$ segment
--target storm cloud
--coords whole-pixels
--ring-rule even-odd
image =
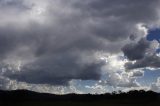
[[[159,60],[156,56],[146,57],[147,53],[152,54],[147,50],[153,48],[151,42],[146,40],[147,28],[155,27],[154,24],[159,22],[159,0],[102,0],[46,0],[0,0],[0,66],[1,70],[0,75],[7,78],[21,82],[25,82],[31,84],[39,84],[60,85],[64,86],[69,85],[69,82],[73,80],[84,80],[82,81],[90,80],[99,81],[103,75],[102,68],[107,64],[105,59],[101,59],[104,53],[117,55],[123,52],[126,57],[127,57],[128,61],[125,65],[126,69],[131,69],[149,67],[159,67]],[[138,86],[136,80],[122,75],[122,81],[118,84],[111,83],[107,85],[120,86]],[[106,80],[109,82],[117,81],[114,77]],[[135,76],[141,76],[143,73],[135,73]],[[138,60],[134,63],[129,63],[134,60]],[[137,37],[131,38],[133,34]],[[153,63],[149,60],[155,61]],[[114,76],[118,74],[111,74]],[[107,70],[111,70],[106,68],[105,68]]]
[[[155,40],[151,41],[149,41],[145,38],[140,39],[138,42],[136,42],[128,44],[125,45],[122,49],[122,50],[124,54],[130,61],[125,64],[126,69],[128,70],[142,68],[158,68],[160,67],[159,62],[160,64],[160,58],[158,53],[157,52],[157,51],[159,47],[159,42]]]
[[[125,64],[126,69],[130,69],[143,68],[160,68],[160,57],[155,55],[151,56],[148,56],[142,59],[137,61],[134,63],[130,62]]]
[[[130,60],[138,60],[144,58],[146,52],[150,45],[150,42],[146,40],[148,39],[143,38],[141,40],[136,43],[132,43],[125,45],[122,49],[123,52],[125,56],[128,56],[126,57]]]

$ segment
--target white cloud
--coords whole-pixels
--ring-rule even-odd
[[[108,87],[97,83],[95,85],[91,86],[86,85],[85,87],[88,91],[89,89],[89,93],[94,94],[102,94],[107,92],[111,92],[106,88]]]
[[[106,78],[106,80],[103,80],[101,83],[108,85],[115,87],[133,87],[140,86],[138,82],[136,82],[136,78],[143,75],[141,71],[126,71],[124,65],[127,61],[123,55],[121,54],[117,55],[112,55],[104,57],[102,55],[101,59],[106,60],[106,65],[103,66],[102,69],[103,74]]]
[[[156,92],[160,92],[160,76],[158,79],[157,77],[157,82],[151,84],[150,89]]]

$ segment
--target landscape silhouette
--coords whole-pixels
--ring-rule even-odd
[[[159,103],[160,105],[160,94],[152,91],[144,91],[142,90],[138,91],[120,92],[122,91],[117,92],[101,94],[70,94],[60,95],[45,93],[40,93],[32,91],[24,90],[5,91],[1,90],[0,93],[0,106],[52,106],[56,105],[55,106],[61,105],[60,106],[68,105],[66,106],[76,106],[74,105],[80,106],[78,105],[87,106],[89,105],[94,106],[136,106],[158,106]]]

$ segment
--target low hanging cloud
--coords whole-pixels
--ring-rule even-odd
[[[99,80],[101,75],[101,68],[104,64],[104,62],[98,62],[94,61],[90,63],[80,63],[82,62],[78,61],[78,57],[76,57],[72,55],[62,54],[64,55],[56,55],[56,57],[50,57],[40,58],[44,60],[39,60],[38,58],[37,62],[30,63],[21,68],[22,71],[10,73],[7,73],[6,76],[10,77],[8,78],[16,79],[20,81],[37,84],[43,84],[60,85],[68,85],[69,81],[73,80],[71,79],[84,80]]]
[[[160,57],[156,55],[151,55],[153,56],[149,56],[137,61],[134,63],[130,62],[125,64],[126,69],[130,69],[143,68],[149,68],[147,67],[152,68],[160,68]]]
[[[160,58],[156,52],[156,51],[159,47],[159,42],[154,40],[153,41],[149,41],[145,38],[140,39],[138,42],[131,43],[126,45],[122,48],[122,50],[124,54],[130,61],[125,64],[125,68],[128,70],[140,68],[158,68],[160,67],[159,62],[160,64]]]
[[[146,52],[152,54],[146,50],[151,47],[152,43],[148,41],[144,38],[146,34],[146,30],[144,26],[150,27],[154,27],[154,24],[159,22],[159,0],[136,0],[132,1],[128,0],[80,0],[38,0],[0,0],[0,67],[2,70],[0,76],[21,82],[25,82],[31,84],[46,84],[60,86],[69,85],[69,82],[73,80],[100,80],[103,75],[102,73],[102,69],[107,63],[96,55],[98,52],[102,57],[102,53],[112,54],[117,55],[122,52],[127,57],[129,62],[125,64],[126,69],[142,68],[151,66],[154,67],[158,67],[159,60],[154,56],[146,57]],[[118,84],[110,83],[111,86],[139,86],[135,79],[132,79],[131,76],[127,77],[121,74],[116,81],[120,79],[122,81]],[[108,81],[113,83],[118,72],[117,71]],[[139,76],[142,74],[137,72],[132,76]],[[131,60],[137,60],[137,62],[130,64]],[[138,36],[131,39],[131,34]],[[105,68],[106,71],[111,69]],[[150,63],[147,63],[148,59]],[[110,72],[109,74],[114,74]]]
[[[156,92],[160,92],[160,78],[158,77],[156,82],[152,83],[150,87],[150,90],[152,90]]]
[[[141,40],[136,43],[132,43],[125,45],[122,49],[122,50],[124,54],[128,59],[134,61],[132,60],[137,60],[141,59],[145,57],[145,54],[147,50],[150,46],[150,42],[145,39],[147,38],[142,38]]]
[[[123,73],[120,75],[116,73],[117,74],[114,74],[110,75],[107,82],[105,83],[114,87],[136,87],[140,86],[139,83],[136,82],[135,78],[130,77],[129,75],[125,73],[123,75]]]

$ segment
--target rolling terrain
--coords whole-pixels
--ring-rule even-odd
[[[108,93],[99,95],[85,94],[73,94],[59,95],[43,93],[39,93],[31,91],[23,90],[5,91],[0,90],[0,106],[58,106],[56,105],[63,106],[76,106],[74,105],[81,106],[116,106],[114,105],[121,106],[159,106],[160,102],[160,94],[151,91],[147,91],[147,92],[142,90],[140,91],[132,91],[125,93],[122,92],[118,94],[116,93],[111,93],[113,94]]]

